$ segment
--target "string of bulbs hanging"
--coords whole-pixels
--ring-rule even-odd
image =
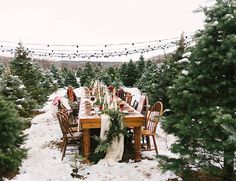
[[[50,44],[28,43],[16,42],[4,41],[0,41],[0,54],[4,55],[6,54],[12,56],[15,54],[16,48],[22,44],[31,57],[36,58],[68,59],[72,60],[83,59],[97,59],[113,57],[118,57],[136,54],[144,54],[148,52],[152,52],[161,50],[165,51],[168,49],[173,48],[177,46],[179,42],[179,37],[174,37],[176,38],[163,39],[148,41],[142,41],[130,43],[106,44],[95,44],[87,45],[79,44],[75,45],[73,44],[69,45],[63,44]],[[185,42],[186,46],[190,45],[193,41],[193,35],[185,36]]]

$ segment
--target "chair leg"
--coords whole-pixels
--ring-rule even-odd
[[[63,151],[61,160],[62,162],[65,155],[67,144],[67,140],[62,141],[64,142]]]
[[[63,149],[65,142],[64,144],[64,139],[63,139],[60,146],[61,147],[61,151],[62,153]]]
[[[155,135],[152,135],[153,139],[153,141],[156,153],[158,156],[158,151],[156,142]]]
[[[148,136],[146,136],[146,142],[148,151],[149,150],[151,150],[150,137]]]
[[[144,144],[144,136],[142,134],[141,139],[142,144]]]

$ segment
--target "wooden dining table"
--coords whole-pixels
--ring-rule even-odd
[[[83,149],[82,147],[82,154],[84,158],[85,156],[85,162],[89,163],[90,149],[90,144],[91,138],[90,133],[90,129],[101,128],[101,119],[100,115],[96,114],[92,115],[86,115],[85,112],[84,103],[82,103],[86,100],[82,98],[81,100],[79,118],[78,116],[79,128],[83,133],[82,142]],[[136,162],[141,161],[141,127],[146,125],[145,124],[145,117],[141,114],[135,110],[131,112],[126,113],[123,119],[124,124],[126,127],[134,129],[134,149],[135,147],[134,159]]]

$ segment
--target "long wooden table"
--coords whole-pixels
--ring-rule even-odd
[[[90,129],[97,128],[101,128],[101,120],[100,116],[96,115],[90,116],[84,114],[83,111],[83,107],[82,110],[80,108],[81,113],[79,115],[79,119],[80,129],[82,129],[83,133],[82,143],[83,147],[83,152],[82,154],[85,158],[85,162],[89,162],[90,148],[90,138],[91,140],[90,133]],[[145,117],[141,114],[136,111],[135,112],[127,114],[123,119],[125,126],[129,128],[133,128],[134,130],[134,141],[135,151],[134,160],[137,161],[141,161],[141,142],[140,144],[141,138],[141,127],[145,125]],[[83,100],[80,105],[83,106]]]

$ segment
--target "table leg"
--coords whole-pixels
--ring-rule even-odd
[[[135,150],[135,158],[134,158],[136,162],[142,161],[141,160],[141,127],[134,127],[134,134]]]
[[[89,161],[90,151],[90,130],[88,129],[83,129],[83,155],[85,158],[84,162],[87,163],[91,162]]]

